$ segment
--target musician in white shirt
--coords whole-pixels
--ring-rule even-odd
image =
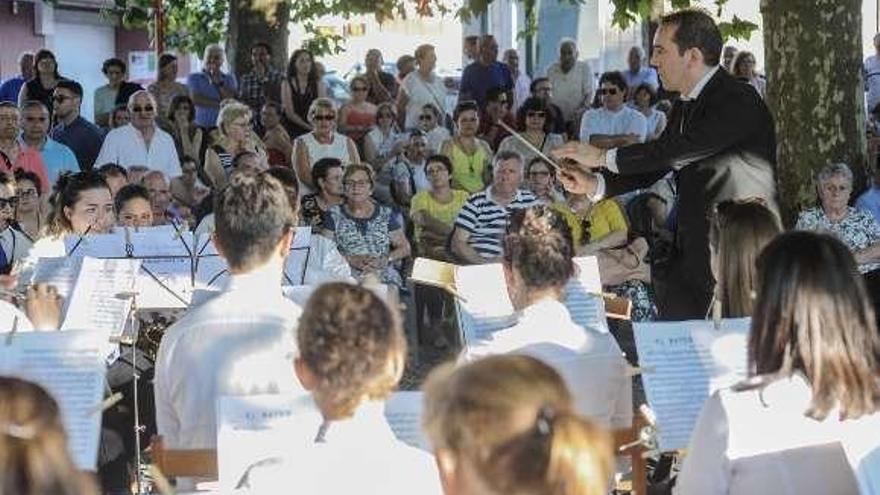
[[[749,378],[744,383],[714,393],[701,410],[675,490],[677,494],[872,494],[880,494],[880,341],[871,305],[849,249],[829,235],[790,231],[770,243],[758,259],[758,293],[751,324],[748,347]]]
[[[559,214],[544,206],[536,206],[514,214],[505,239],[503,264],[509,295],[514,308],[521,312],[518,323],[512,327],[495,332],[490,340],[465,349],[465,358],[470,359],[491,354],[516,353],[532,355],[554,366],[566,380],[573,393],[578,412],[599,422],[604,426],[619,429],[629,428],[632,421],[632,390],[630,378],[626,376],[626,364],[619,346],[611,335],[577,325],[562,302],[565,284],[575,275],[571,234],[566,223]]]
[[[282,269],[294,235],[296,219],[283,188],[277,180],[265,174],[253,175],[234,173],[227,187],[216,192],[216,230],[212,238],[218,252],[227,262],[231,274],[224,290],[206,301],[191,308],[185,316],[166,331],[160,346],[156,363],[155,389],[158,431],[170,449],[214,448],[216,444],[215,402],[219,396],[277,393],[304,393],[291,371],[296,343],[292,340],[301,310],[298,306],[284,297],[281,290]]]
[[[403,372],[406,353],[406,341],[397,315],[373,291],[353,284],[334,282],[320,286],[310,298],[304,310],[297,333],[298,356],[295,362],[296,376],[310,392],[323,420],[310,429],[302,428],[302,438],[289,438],[290,456],[274,466],[250,468],[246,484],[254,493],[353,494],[366,495],[441,494],[440,482],[433,458],[427,453],[407,445],[396,438],[384,416],[384,401],[395,389]],[[299,426],[314,420],[305,415]]]

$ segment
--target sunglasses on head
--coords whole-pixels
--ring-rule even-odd
[[[599,90],[599,94],[602,95],[615,95],[619,92],[617,88],[603,88]]]
[[[140,113],[143,112],[153,112],[155,108],[151,105],[146,105],[144,106],[135,106],[131,108],[132,112]]]

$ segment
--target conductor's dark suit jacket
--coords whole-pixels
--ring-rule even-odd
[[[736,80],[721,68],[710,79],[696,99],[688,101],[679,100],[675,102],[665,131],[656,141],[619,148],[616,157],[618,173],[605,172],[606,194],[610,196],[650,185],[671,170],[676,171],[678,192],[676,251],[671,263],[667,284],[669,297],[659,301],[663,319],[704,318],[711,300],[714,282],[710,267],[709,234],[710,221],[715,205],[721,201],[754,197],[763,198],[777,215],[775,171],[776,144],[773,120],[763,100],[749,84]]]

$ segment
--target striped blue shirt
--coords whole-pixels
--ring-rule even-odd
[[[494,201],[491,195],[491,186],[485,190],[471,195],[460,211],[455,222],[455,226],[469,232],[468,244],[473,248],[486,260],[500,256],[503,252],[502,240],[506,232],[509,217],[513,210],[527,208],[537,204],[537,200],[531,192],[524,190],[518,190],[513,200],[507,206],[503,206]]]

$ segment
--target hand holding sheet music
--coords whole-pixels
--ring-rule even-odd
[[[634,331],[640,366],[644,371],[642,377],[648,402],[656,415],[661,450],[673,450],[686,448],[699,413],[705,400],[716,390],[735,384],[746,377],[747,349],[746,343],[750,319],[722,320],[721,330],[715,330],[713,322],[708,320],[669,322],[634,323]]]

